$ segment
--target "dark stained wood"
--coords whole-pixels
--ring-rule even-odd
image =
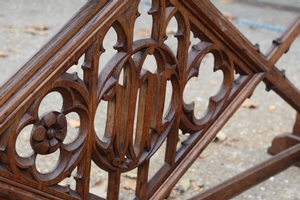
[[[296,119],[293,129],[293,134],[299,136],[300,136],[300,114],[298,113],[297,112]]]
[[[275,39],[268,53],[264,55],[239,32],[228,21],[208,0],[152,0],[152,6],[149,12],[153,20],[151,36],[134,42],[135,20],[139,17],[138,0],[126,0],[112,1],[89,0],[68,23],[0,89],[0,196],[15,199],[104,199],[89,193],[91,162],[108,173],[107,199],[119,199],[121,174],[137,168],[138,173],[135,199],[162,199],[168,196],[177,182],[245,100],[249,97],[260,82],[265,82],[269,90],[274,90],[300,114],[300,91],[274,66],[300,33],[300,15],[293,21],[288,29],[279,39]],[[295,163],[299,158],[300,117],[298,113],[293,133],[276,137],[268,152],[279,155],[253,169],[253,168],[230,180],[223,186],[210,190],[209,193],[215,193],[216,197],[224,192],[230,197],[237,194]],[[184,89],[191,79],[198,76],[202,59],[209,53],[214,57],[214,71],[219,71],[224,75],[220,91],[209,99],[209,103],[206,114],[199,119],[194,116],[194,103],[188,104],[183,101]],[[18,155],[15,148],[17,138],[23,128],[33,126],[29,140],[34,153],[26,158]],[[64,101],[60,111],[50,111],[39,117],[38,112],[42,100],[53,91],[59,93]],[[104,67],[99,63],[105,50],[104,37],[111,28],[117,34],[116,53]],[[47,155],[60,150],[59,162],[51,172],[41,173],[36,169],[36,156]],[[75,112],[80,118],[80,126],[77,138],[69,144],[64,143],[67,133],[67,115]],[[160,147],[166,141],[165,157],[162,166],[153,176],[149,178],[149,168],[152,156]],[[178,51],[174,54],[165,43],[167,39],[166,30],[172,18],[176,19],[178,26],[176,35]],[[104,128],[103,139],[97,136],[98,131],[94,126],[95,114],[100,103],[107,103],[106,120],[101,124]],[[72,189],[67,186],[59,186],[60,182],[71,175],[75,171],[76,188]],[[81,63],[82,77],[66,72],[83,57],[85,62]],[[150,72],[143,65],[148,56],[153,56],[156,61],[156,72]],[[169,106],[164,104],[169,84],[173,88]],[[178,145],[178,130],[187,135],[187,139]],[[190,48],[190,35],[200,40]]]
[[[275,155],[279,153],[300,143],[300,116],[297,112],[296,119],[293,129],[293,132],[290,134],[282,134],[277,136],[273,139],[272,144],[268,149],[268,151],[271,155]],[[295,165],[300,167],[300,163],[298,163]]]

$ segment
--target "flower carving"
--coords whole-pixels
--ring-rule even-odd
[[[31,132],[31,136],[30,143],[33,149],[36,153],[41,154],[43,155],[52,153],[56,151],[61,145],[66,136],[67,132],[67,121],[65,115],[61,113],[57,112],[49,112],[41,118],[41,119]]]

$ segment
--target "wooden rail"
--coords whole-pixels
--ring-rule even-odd
[[[297,17],[281,38],[274,40],[273,45],[265,56],[228,22],[226,18],[207,0],[153,0],[149,13],[153,20],[151,37],[135,41],[133,40],[135,21],[138,16],[139,0],[89,0],[67,24],[0,89],[0,196],[9,199],[118,199],[119,195],[121,174],[137,168],[138,172],[135,199],[162,199],[168,196],[176,183],[245,100],[249,97],[260,82],[265,82],[268,88],[275,91],[300,114],[300,91],[274,66],[300,33],[300,16]],[[299,159],[300,118],[298,113],[293,133],[276,137],[269,152],[277,155],[273,158],[202,194],[196,196],[195,199],[211,199],[230,198],[256,184],[296,163]],[[201,60],[208,54],[212,54],[215,60],[214,71],[222,71],[223,79],[220,91],[209,99],[209,104],[205,115],[201,118],[194,117],[194,104],[184,103],[183,94],[186,84],[194,77],[198,76]],[[89,192],[91,161],[108,173],[107,196],[98,197]],[[104,38],[111,26],[117,35],[116,53],[105,66],[100,66]],[[33,153],[25,157],[18,154],[15,148],[16,140],[22,129],[32,125],[30,143]],[[63,104],[60,111],[50,111],[39,116],[39,107],[44,98],[55,91],[62,97]],[[60,154],[57,165],[48,173],[41,173],[36,166],[37,155],[47,155],[59,150]],[[163,165],[153,176],[149,178],[149,168],[151,157],[160,147],[166,141],[165,159]],[[80,125],[77,137],[70,144],[64,141],[69,131],[67,127],[67,117],[71,112],[79,115]],[[105,127],[103,137],[98,137],[94,124],[95,116],[98,106],[102,101],[107,104]],[[176,35],[177,41],[177,51],[175,55],[166,44],[166,29],[173,17],[179,26]],[[153,55],[157,63],[155,72],[150,72],[142,66],[149,55]],[[66,72],[84,56],[82,65],[83,77]],[[75,169],[76,189],[60,185],[61,181],[70,176]],[[169,84],[172,92],[169,106],[164,103]],[[190,37],[191,33],[201,41],[190,48]],[[188,137],[177,147],[179,130]],[[236,79],[234,73],[239,75]]]

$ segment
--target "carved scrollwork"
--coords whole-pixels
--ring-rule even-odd
[[[102,78],[100,73],[99,90],[99,98],[103,101],[108,101],[107,120],[104,138],[97,138],[96,148],[94,152],[94,160],[98,165],[107,169],[119,169],[126,171],[136,167],[148,157],[155,152],[167,135],[169,128],[173,122],[176,111],[179,94],[174,92],[171,102],[170,109],[163,117],[163,110],[165,105],[163,104],[166,94],[166,82],[170,80],[174,91],[179,91],[179,83],[178,64],[170,49],[166,46],[158,47],[154,40],[139,40],[134,45],[133,53],[129,55],[120,53],[115,56],[120,62],[107,65],[106,69],[110,69],[110,75]],[[152,63],[156,69],[154,74],[143,68],[143,64],[148,55],[153,55],[159,64]]]

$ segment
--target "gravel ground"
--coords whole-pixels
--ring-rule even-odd
[[[252,96],[251,101],[257,103],[257,107],[252,109],[241,107],[221,131],[228,137],[225,141],[213,141],[178,183],[171,194],[170,199],[185,199],[222,181],[270,157],[266,152],[273,137],[283,132],[290,132],[292,128],[296,114],[294,110],[272,91],[267,93],[264,85],[260,84]],[[0,18],[0,51],[6,52],[8,56],[0,59],[0,86],[9,77],[61,27],[83,4],[86,0],[53,0],[49,1],[43,0],[30,0],[30,5],[27,1],[17,0],[0,0],[1,5]],[[235,18],[235,25],[253,44],[259,43],[262,52],[266,52],[274,38],[278,37],[282,33],[266,27],[260,28],[256,24],[266,24],[278,27],[285,27],[296,16],[300,3],[295,0],[286,1],[284,9],[266,4],[259,4],[264,6],[257,7],[248,5],[246,1],[240,0],[229,4],[223,3],[231,1],[221,1],[213,0],[212,2],[223,12],[227,15]],[[233,199],[268,199],[272,200],[281,199],[300,199],[299,185],[300,181],[298,177],[300,173],[299,168],[292,167],[236,197]],[[209,97],[217,92],[221,83],[221,74],[204,71],[194,84],[190,84],[185,92],[185,100],[195,99],[197,106],[197,115],[201,115]],[[287,55],[281,58],[277,65],[281,69],[285,69],[287,77],[300,89],[300,71],[299,67],[300,61],[296,59],[300,52],[300,40],[297,39]],[[93,166],[91,185],[94,193],[105,193],[106,174]],[[32,127],[27,127],[22,132],[17,142],[17,152],[26,157],[31,151],[28,139]],[[42,156],[38,159],[37,168],[42,172],[47,172],[56,162],[58,152],[48,157]],[[57,94],[51,94],[44,100],[40,113],[50,109],[57,110],[62,98]],[[51,27],[46,31],[46,35],[33,35],[24,32],[25,27],[33,24],[43,24]],[[163,151],[159,151],[154,157],[155,162],[151,162],[151,169],[152,173],[160,164]],[[122,189],[121,199],[128,199],[134,192]],[[213,58],[208,56],[203,64],[208,70],[212,66]],[[145,21],[150,19],[146,17],[138,20],[137,31],[142,29]],[[106,47],[112,46],[115,40],[114,36],[106,38]],[[106,62],[115,51],[108,49],[102,62]],[[201,186],[197,188],[190,187],[186,189],[186,183],[191,181]],[[142,3],[139,11],[143,13],[148,10],[149,5]],[[208,86],[196,94],[198,83]],[[99,109],[95,126],[103,120]],[[238,19],[250,20],[251,24],[236,23]],[[174,40],[170,39],[169,46],[174,48]],[[76,132],[76,128],[69,126],[70,132]],[[285,9],[292,5],[295,9],[291,11]],[[73,184],[72,179],[68,179],[63,182]],[[69,116],[68,120],[75,119],[79,116]],[[131,180],[128,178],[122,177],[123,182]],[[269,1],[258,1],[265,3]]]

